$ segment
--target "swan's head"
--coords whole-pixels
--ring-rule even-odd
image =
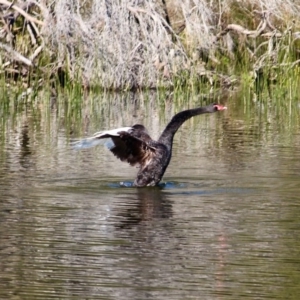
[[[220,111],[228,109],[226,108],[228,107],[218,104],[213,104],[213,107],[214,111]]]

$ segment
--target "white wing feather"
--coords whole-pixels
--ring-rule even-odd
[[[91,137],[77,141],[72,144],[73,149],[79,150],[80,149],[87,149],[98,145],[102,145],[104,144],[110,151],[115,146],[111,138],[107,137],[103,138],[100,137],[109,135],[112,136],[119,136],[119,132],[128,132],[133,128],[131,127],[121,127],[123,128],[118,128],[116,129],[98,132],[97,132]]]
[[[131,128],[133,127],[121,127],[123,128],[119,128],[105,131],[97,132],[90,138],[101,138],[101,136],[108,135],[115,136],[119,136],[119,132],[128,132],[133,129]]]

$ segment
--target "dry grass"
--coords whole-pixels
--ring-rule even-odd
[[[228,61],[241,59],[242,51],[245,58],[253,59],[253,70],[260,63],[264,64],[266,58],[278,54],[279,50],[275,47],[270,50],[269,44],[276,39],[281,39],[291,32],[292,42],[299,37],[294,31],[300,27],[300,1],[272,0],[224,0],[167,0],[163,1],[135,0],[58,0],[53,2],[48,0],[20,2],[15,2],[13,6],[6,0],[0,0],[0,8],[3,26],[0,31],[0,49],[2,72],[14,79],[26,76],[32,68],[39,69],[39,74],[45,74],[49,77],[66,76],[74,83],[79,83],[87,87],[96,85],[106,89],[116,89],[155,88],[159,86],[169,87],[176,84],[178,78],[187,77],[179,82],[189,83],[191,76],[194,80],[205,78],[211,84],[219,83],[229,85],[233,83],[229,76],[233,75],[234,70]],[[219,68],[224,62],[226,57],[228,66]],[[217,70],[226,70],[223,75]],[[237,54],[236,49],[243,50]]]

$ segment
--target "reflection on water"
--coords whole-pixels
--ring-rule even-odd
[[[158,186],[153,188],[148,188],[140,189],[136,190],[138,202],[133,207],[127,206],[125,208],[122,212],[117,215],[117,217],[120,217],[120,222],[116,224],[119,228],[126,229],[134,226],[138,224],[147,223],[156,219],[167,219],[172,217],[172,205],[165,194],[161,190]]]
[[[157,137],[172,114],[188,106],[180,108],[166,101],[160,110],[158,96],[154,94],[145,100],[143,95],[132,95],[125,102],[117,98],[100,103],[93,99],[85,102],[79,116],[68,107],[55,104],[50,111],[47,107],[10,114],[1,124],[0,173],[0,299],[242,299],[298,299],[300,291],[299,231],[300,193],[300,151],[299,121],[297,114],[285,115],[277,109],[263,110],[254,105],[246,108],[236,100],[229,100],[227,113],[200,117],[187,122],[175,137],[173,158],[160,187],[139,189],[119,186],[119,182],[131,183],[137,170],[119,162],[103,147],[75,152],[69,146],[70,140],[83,137],[102,129],[139,123],[145,124],[153,137]]]

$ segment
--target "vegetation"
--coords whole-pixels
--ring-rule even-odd
[[[176,89],[185,86],[196,87],[200,85],[230,87],[241,82],[247,84],[257,92],[266,89],[270,92],[270,86],[279,82],[290,87],[295,77],[299,79],[299,54],[300,2],[288,0],[193,0],[138,0],[98,0],[16,1],[0,0],[0,8],[2,27],[0,31],[0,77],[6,85],[29,88],[29,93],[38,87],[47,85],[55,90],[58,86],[69,87],[98,88],[108,90],[128,90],[156,88]]]

